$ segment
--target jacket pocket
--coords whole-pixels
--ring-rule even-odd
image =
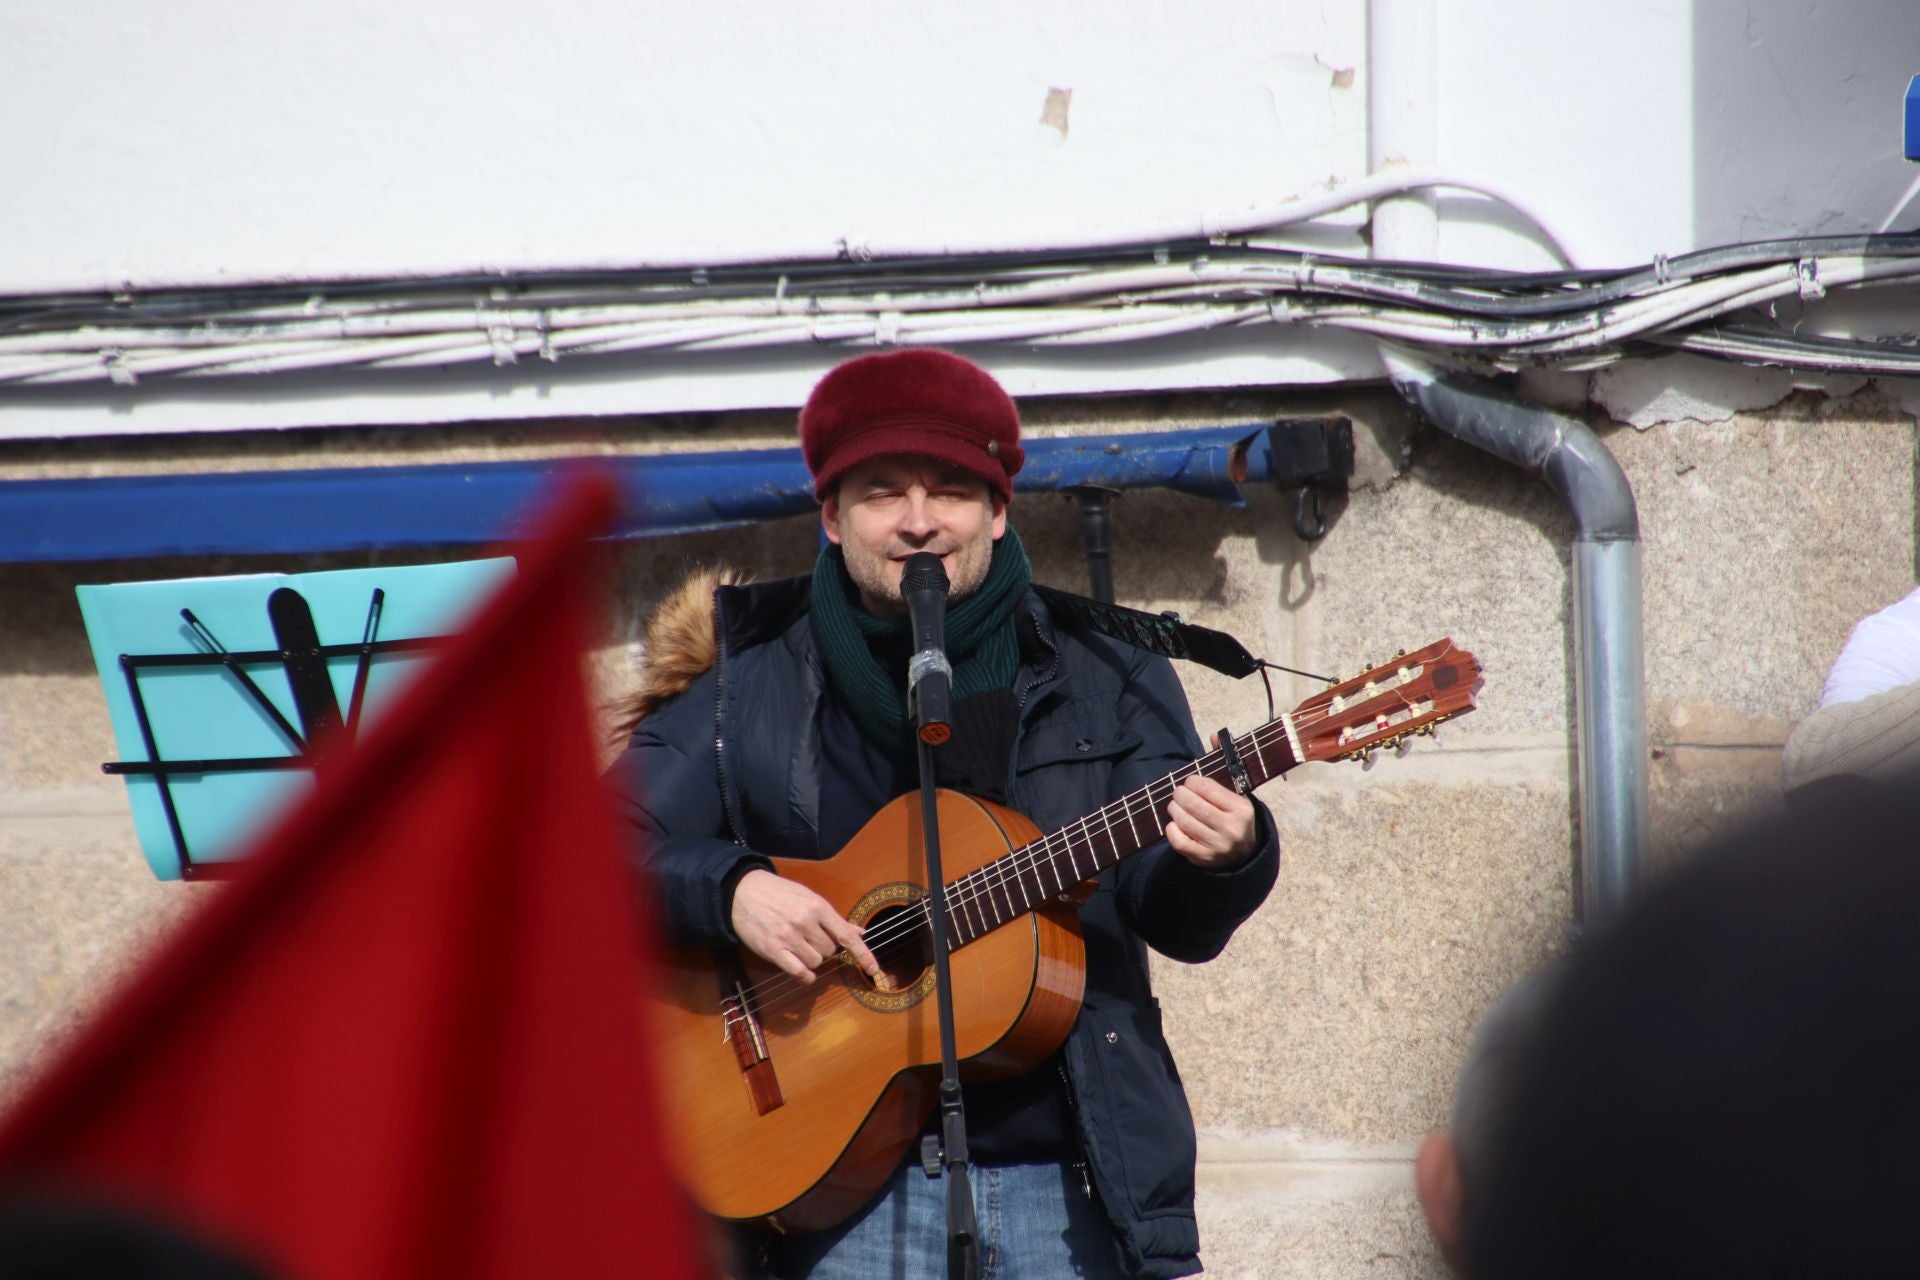
[[[1075,702],[1072,715],[1049,717],[1046,722],[1031,726],[1021,739],[1016,758],[1016,772],[1023,774],[1052,765],[1113,760],[1137,749],[1144,741],[1139,734],[1123,730],[1111,707],[1092,708],[1084,702]]]
[[[1103,1197],[1119,1196],[1135,1218],[1147,1219],[1166,1214],[1192,1215],[1197,1150],[1194,1125],[1179,1075],[1163,1036],[1158,1005],[1150,1001],[1141,1007],[1083,1008],[1073,1046],[1081,1060],[1081,1123]]]

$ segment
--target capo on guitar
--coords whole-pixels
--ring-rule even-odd
[[[1249,795],[1253,789],[1249,776],[1228,729],[1223,726],[1218,732],[1217,738],[1235,789],[1242,796]]]

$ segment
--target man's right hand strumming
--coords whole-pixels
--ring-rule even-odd
[[[840,915],[826,899],[806,886],[763,869],[750,870],[735,885],[730,917],[735,933],[750,951],[805,983],[813,983],[818,969],[843,947],[869,978],[878,976],[881,969],[863,939],[860,929]]]

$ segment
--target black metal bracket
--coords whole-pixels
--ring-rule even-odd
[[[1296,534],[1304,541],[1319,541],[1327,532],[1323,494],[1328,490],[1341,491],[1354,473],[1354,447],[1352,423],[1346,417],[1281,420],[1268,428],[1270,478],[1278,489],[1298,488],[1293,523]]]

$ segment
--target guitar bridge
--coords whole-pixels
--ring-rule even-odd
[[[733,983],[733,995],[722,1003],[727,1039],[733,1049],[751,1100],[759,1115],[766,1115],[784,1103],[761,1025],[742,982]]]

